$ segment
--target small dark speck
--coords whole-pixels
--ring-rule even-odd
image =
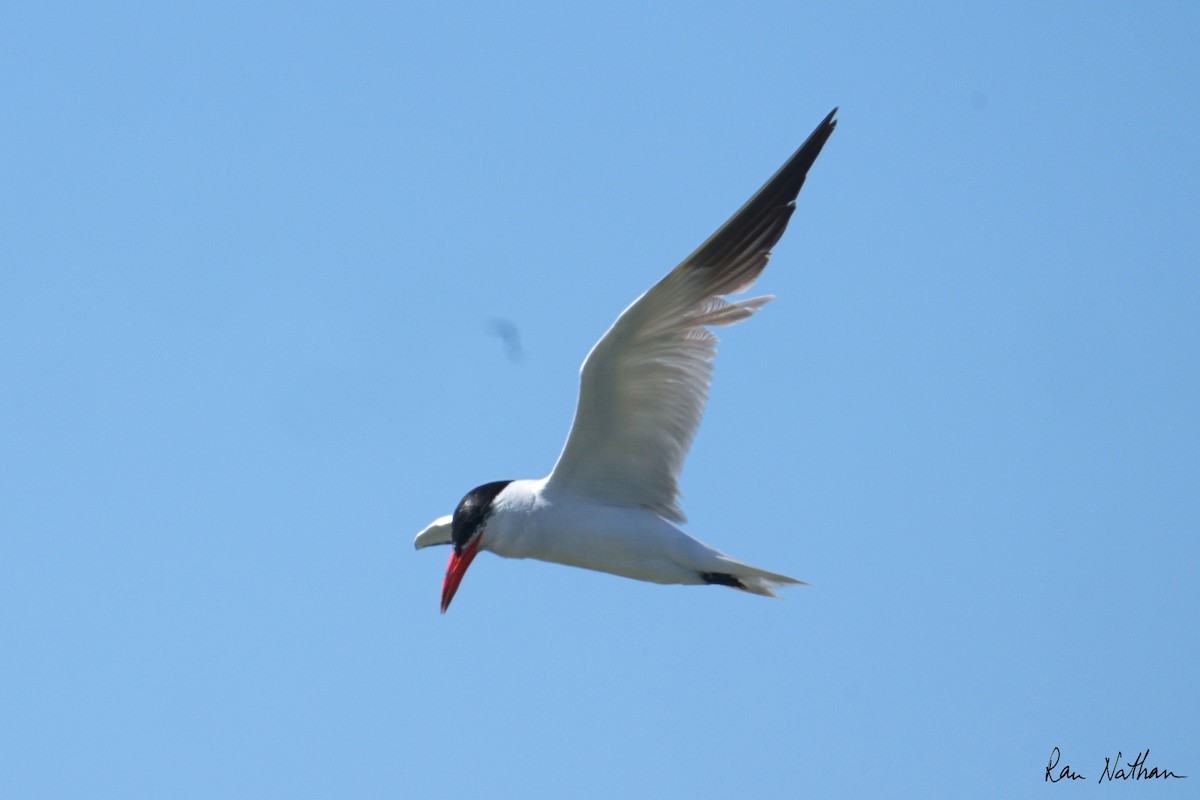
[[[982,111],[988,106],[988,97],[982,90],[976,90],[970,93],[970,103],[972,108],[977,111]]]
[[[509,320],[501,318],[491,318],[487,324],[487,330],[492,335],[498,336],[502,341],[507,357],[514,362],[520,362],[524,355],[520,339],[519,331],[515,324]]]

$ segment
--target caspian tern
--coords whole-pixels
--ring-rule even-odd
[[[572,428],[552,472],[541,480],[505,480],[484,484],[466,493],[452,515],[440,517],[415,536],[415,548],[453,544],[442,588],[441,611],[446,611],[472,561],[482,549],[509,558],[534,558],[661,584],[716,584],[774,598],[772,588],[803,582],[739,562],[685,534],[673,524],[685,522],[677,482],[687,453],[699,425],[710,385],[717,337],[707,328],[732,325],[749,317],[772,298],[765,296],[729,302],[722,297],[746,292],[766,266],[771,250],[784,232],[809,169],[836,126],[834,109],[791,157],[750,200],[694,252],[627,308],[590,351],[582,366],[580,394]]]

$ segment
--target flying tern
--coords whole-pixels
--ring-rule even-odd
[[[807,174],[836,125],[835,108],[790,158],[748,202],[694,252],[624,310],[589,353],[582,365],[577,409],[564,447],[550,474],[539,480],[499,480],[471,489],[451,514],[437,519],[416,536],[414,546],[453,545],[443,582],[440,611],[446,611],[472,561],[482,549],[509,558],[533,558],[661,584],[716,584],[774,598],[773,588],[803,582],[737,561],[682,532],[676,525],[686,520],[679,503],[678,476],[701,419],[710,385],[717,338],[708,328],[732,325],[749,317],[772,298],[767,296],[732,301],[723,298],[746,292],[765,268],[771,251],[784,232]]]

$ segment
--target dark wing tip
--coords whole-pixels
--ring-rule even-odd
[[[746,585],[735,575],[728,573],[700,572],[699,576],[706,584],[713,585],[720,585],[743,590],[747,590]]]
[[[789,200],[794,200],[798,195],[807,174],[837,125],[835,117],[839,109],[835,107],[810,134],[788,161],[764,187],[764,191],[779,179],[783,178],[781,188],[785,194],[790,193]]]
[[[750,200],[683,262],[689,268],[720,267],[728,263],[740,261],[749,255],[750,250],[768,252],[782,235],[808,172],[838,123],[834,118],[839,109],[835,107],[784,164],[759,190]]]

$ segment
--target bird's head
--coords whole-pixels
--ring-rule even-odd
[[[512,481],[506,480],[484,484],[468,492],[459,503],[451,519],[451,542],[454,547],[449,559],[443,583],[441,602],[441,613],[445,612],[457,590],[467,569],[478,553],[482,543],[487,523],[493,509],[493,501]]]

